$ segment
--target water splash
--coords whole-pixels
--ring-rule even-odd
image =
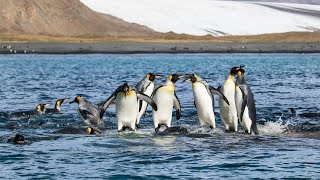
[[[268,121],[263,124],[258,124],[258,129],[260,133],[260,134],[273,135],[278,135],[283,133],[287,131],[288,131],[288,125],[291,123],[288,121],[284,124],[280,116],[279,120],[275,121]]]

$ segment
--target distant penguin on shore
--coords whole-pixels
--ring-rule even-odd
[[[136,85],[136,89],[140,92],[143,93],[148,96],[150,97],[152,94],[154,90],[154,80],[158,78],[161,78],[162,76],[157,74],[149,73]],[[147,108],[147,104],[145,101],[141,100],[139,100],[139,111],[136,123],[136,127],[139,128],[140,128],[140,120],[142,116],[145,112]]]
[[[161,126],[161,125],[165,125],[167,128],[171,127],[172,115],[173,106],[175,106],[176,112],[176,119],[179,120],[181,115],[181,108],[179,100],[175,92],[175,84],[178,80],[187,75],[172,74],[170,75],[169,75],[167,79],[158,86],[153,93],[152,97],[154,101],[158,106],[158,111],[153,110],[153,114],[152,115],[154,124],[155,132],[158,133]]]
[[[183,81],[188,81],[192,83],[192,86],[194,98],[194,104],[197,110],[198,114],[199,121],[201,126],[208,125],[209,125],[211,129],[216,128],[214,110],[214,94],[218,95],[221,98],[225,101],[225,103],[229,105],[229,103],[226,97],[218,90],[210,85],[209,85],[207,81],[196,74],[194,74],[187,76],[189,77]]]
[[[124,84],[118,87],[115,91],[108,99],[109,104],[107,102],[106,106],[107,106],[115,100],[116,108],[116,114],[118,125],[118,132],[121,132],[126,130],[127,129],[132,130],[130,131],[135,131],[136,127],[136,122],[138,114],[140,108],[138,107],[142,105],[138,100],[142,100],[148,103],[154,110],[155,112],[158,109],[156,103],[148,96],[138,91],[135,87],[131,86],[127,83],[124,83]]]
[[[58,99],[55,104],[55,107],[53,108],[47,108],[45,113],[47,114],[52,113],[60,113],[61,106],[66,100],[67,102],[67,98],[63,98],[65,99]]]
[[[236,85],[234,81],[235,76],[237,72],[238,67],[234,67],[230,70],[228,78],[224,81],[224,82],[220,88],[220,92],[225,95],[225,96],[228,100],[229,104],[227,104],[225,100],[221,98],[219,99],[219,103],[220,113],[221,119],[224,125],[226,133],[227,132],[237,132],[238,128],[238,122],[237,111],[235,101],[235,97]]]
[[[237,70],[236,85],[237,83],[236,90],[236,105],[238,117],[241,125],[244,129],[246,133],[251,134],[253,130],[254,134],[260,134],[257,128],[256,115],[256,110],[254,96],[248,84],[246,83],[245,78],[245,71],[241,65]]]

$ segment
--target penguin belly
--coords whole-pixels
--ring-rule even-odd
[[[216,127],[215,124],[215,118],[213,108],[213,102],[211,97],[208,93],[207,89],[206,88],[203,84],[196,82],[197,83],[193,83],[193,92],[196,108],[198,113],[199,121],[201,126],[205,125],[209,125],[214,128]]]
[[[252,121],[249,116],[249,111],[247,106],[245,107],[242,119],[240,118],[242,105],[243,101],[243,96],[241,91],[239,87],[237,85],[236,90],[235,96],[236,104],[237,114],[239,121],[241,125],[244,129],[246,131],[250,134],[251,132],[251,127]]]
[[[225,96],[228,100],[230,105],[227,104],[223,99],[219,98],[219,103],[220,113],[221,119],[225,127],[225,130],[228,130],[233,131],[231,130],[237,131],[238,122],[237,111],[235,101],[235,84],[232,79],[227,79],[221,87],[221,93],[225,95]]]
[[[124,93],[118,93],[117,97],[116,98],[116,115],[118,123],[118,128],[119,132],[123,127],[132,128],[130,129],[135,130],[135,124],[138,112],[138,102],[137,97],[135,92],[129,92],[126,97]]]
[[[144,101],[142,101],[142,105],[141,110],[138,114],[137,118],[137,122],[135,123],[139,124],[140,122],[140,120],[142,116],[145,112],[147,107],[147,103]],[[149,96],[150,97],[154,89],[154,83],[150,83],[150,84],[147,88],[145,92],[142,92],[145,94]]]
[[[153,98],[154,102],[157,104],[158,108],[158,110],[157,111],[153,110],[153,115],[152,113],[154,123],[154,127],[157,128],[159,124],[162,125],[166,125],[169,127],[171,127],[172,114],[173,107],[173,103],[174,89],[170,87],[172,86],[167,86],[158,89]]]

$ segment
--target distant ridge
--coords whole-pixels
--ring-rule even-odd
[[[34,35],[65,36],[69,37],[90,36],[95,37],[99,36],[126,37],[132,37],[137,36],[141,37],[146,36],[156,35],[157,33],[148,27],[126,22],[118,18],[109,15],[98,13],[85,6],[85,5],[78,0],[0,0],[1,7],[0,8],[0,35]]]

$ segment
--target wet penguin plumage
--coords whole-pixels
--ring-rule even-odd
[[[172,115],[173,106],[175,106],[176,112],[176,119],[179,120],[181,115],[181,109],[179,100],[175,93],[175,83],[181,78],[185,76],[186,75],[170,74],[167,79],[158,86],[155,90],[152,96],[152,97],[154,101],[158,106],[158,111],[153,111],[152,115],[154,124],[154,126],[156,133],[158,133],[161,125],[164,125],[168,127],[171,127]]]
[[[112,103],[107,100],[97,105],[93,105],[91,102],[87,101],[84,97],[80,96],[78,96],[69,104],[74,103],[78,103],[78,112],[81,120],[85,122],[86,124],[100,127],[104,127],[103,116],[105,112],[108,107],[106,104]]]
[[[234,78],[237,73],[237,68],[239,67],[234,67],[230,70],[228,78],[225,80],[220,89],[220,92],[225,95],[229,102],[229,106],[222,98],[219,98],[219,102],[220,116],[225,128],[226,133],[227,132],[237,132],[238,128],[238,122],[237,111],[235,101],[236,82],[235,84],[234,79]]]
[[[152,94],[154,90],[154,80],[163,76],[157,75],[158,74],[149,73],[136,85],[136,88],[139,92],[143,93],[148,96],[150,97]],[[147,108],[147,104],[145,101],[139,100],[139,104],[141,104],[143,105],[139,105],[139,112],[137,117],[136,126],[138,129],[140,126],[140,120],[142,116],[145,112]]]
[[[47,114],[52,113],[60,113],[61,106],[66,100],[67,102],[67,98],[63,98],[65,99],[58,99],[55,104],[55,107],[53,108],[47,108],[45,113]]]
[[[37,115],[41,115],[45,114],[46,110],[46,107],[50,105],[48,104],[38,104],[36,107],[36,109],[31,111],[26,111],[16,112],[9,114],[10,119],[11,118],[16,117],[27,117]]]
[[[214,107],[214,94],[218,95],[221,98],[229,105],[229,103],[225,96],[218,90],[213,87],[209,85],[207,81],[196,74],[191,74],[193,75],[189,75],[189,77],[184,81],[190,81],[192,84],[193,93],[194,97],[194,104],[197,110],[200,124],[201,126],[208,125],[212,128],[216,128],[215,122]]]
[[[148,96],[140,92],[134,87],[130,86],[128,83],[124,83],[124,84],[118,87],[113,94],[109,97],[107,101],[110,103],[114,101],[115,101],[116,107],[116,115],[118,123],[118,132],[125,131],[127,128],[133,131],[135,130],[136,126],[136,122],[139,110],[139,105],[141,105],[138,100],[142,100],[146,102],[151,105],[154,110],[157,111],[157,106],[155,102]]]
[[[238,87],[236,87],[236,102],[237,112],[240,123],[244,129],[246,133],[251,134],[253,130],[254,134],[260,134],[257,128],[256,119],[256,109],[255,105],[254,96],[249,86],[246,82],[245,77],[245,70],[241,68],[244,66],[240,66],[238,70],[236,79],[236,83]]]

